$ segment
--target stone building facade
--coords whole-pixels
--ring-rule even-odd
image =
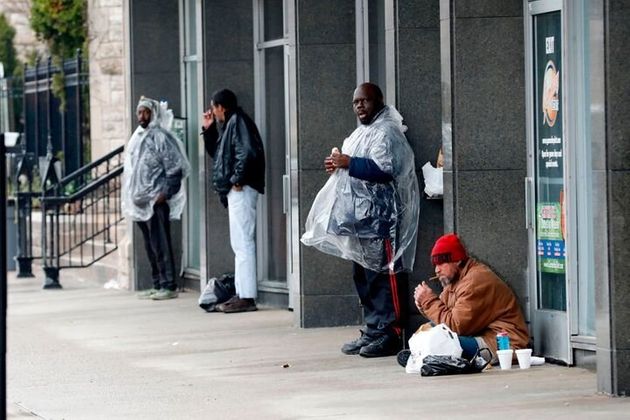
[[[88,0],[88,15],[90,104],[91,144],[91,158],[95,159],[124,144],[129,130],[125,125],[125,118],[128,114],[123,110],[126,104],[123,71],[124,55],[123,50],[123,0]],[[30,0],[1,0],[0,5],[0,14],[4,14],[16,31],[14,42],[19,58],[22,62],[28,61],[29,57],[35,53],[41,56],[46,56],[46,47],[38,41],[34,32],[30,27],[29,18],[31,4]]]
[[[14,44],[19,58],[22,62],[26,61],[30,54],[35,51],[41,53],[45,52],[45,46],[37,40],[36,36],[30,26],[29,20],[30,4],[30,0],[2,0],[0,3],[0,14],[4,14],[8,22],[16,31],[16,35],[14,40]]]
[[[123,110],[126,104],[123,71],[124,52],[123,43],[123,0],[89,0],[88,5],[89,67],[90,93],[90,100],[91,156],[92,160],[104,155],[125,143],[128,131],[125,127],[125,118],[128,114]]]

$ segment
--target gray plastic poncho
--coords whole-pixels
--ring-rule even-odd
[[[382,171],[392,175],[394,181],[386,183],[369,182],[350,176],[348,169],[337,169],[316,196],[306,221],[305,232],[301,239],[305,245],[312,246],[325,253],[353,261],[368,269],[375,271],[411,271],[414,264],[419,210],[419,191],[413,153],[404,134],[406,128],[402,123],[402,117],[394,107],[386,106],[369,125],[361,125],[344,141],[341,152],[350,156],[372,159]]]
[[[153,207],[160,192],[167,192],[169,180],[180,177],[182,181],[190,174],[190,165],[186,157],[183,144],[173,136],[170,130],[173,120],[173,114],[166,103],[143,97],[140,101],[137,108],[144,107],[151,110],[151,120],[146,129],[138,126],[127,145],[124,165],[122,199],[122,212],[133,221],[148,221],[153,215]],[[167,201],[170,208],[170,219],[180,219],[186,200],[184,183]]]

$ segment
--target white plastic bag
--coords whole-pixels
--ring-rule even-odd
[[[146,128],[137,127],[125,148],[125,156],[123,178],[123,186],[121,196],[121,208],[124,215],[134,221],[147,221],[153,216],[155,203],[160,193],[164,191],[167,177],[181,176],[182,186],[168,201],[171,220],[180,219],[186,202],[186,191],[184,179],[190,175],[191,168],[182,142],[177,139],[170,130],[174,115],[165,102],[159,103],[153,99],[142,97],[138,106],[150,109],[151,113],[151,120]]]
[[[422,169],[425,185],[424,192],[430,197],[438,197],[443,196],[443,168],[436,168],[432,166],[430,162],[426,162]]]
[[[444,324],[440,324],[428,330],[419,329],[409,340],[410,355],[405,369],[407,373],[420,373],[422,365],[422,360],[429,355],[443,355],[457,357],[461,357],[463,351],[456,333],[451,330]]]

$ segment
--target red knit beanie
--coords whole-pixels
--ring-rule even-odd
[[[431,257],[433,265],[449,262],[456,262],[468,259],[467,253],[459,238],[456,234],[445,234],[436,241],[431,253]]]

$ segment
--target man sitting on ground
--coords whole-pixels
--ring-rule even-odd
[[[443,288],[439,298],[424,281],[415,288],[414,298],[417,308],[434,324],[444,323],[452,330],[458,334],[463,351],[462,357],[471,359],[479,348],[489,348],[495,360],[497,348],[496,335],[501,332],[507,332],[512,349],[526,348],[529,340],[528,330],[515,295],[506,283],[497,276],[489,267],[470,257],[456,234],[448,234],[439,238],[432,249],[431,256],[436,274]]]

